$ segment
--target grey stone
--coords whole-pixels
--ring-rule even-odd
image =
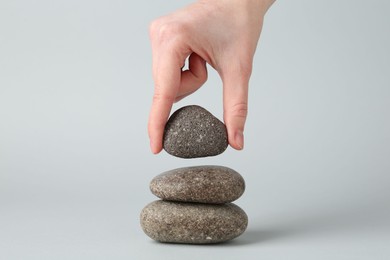
[[[182,158],[193,158],[213,156],[220,154],[225,151],[228,145],[228,139],[226,127],[222,122],[205,109],[199,106],[192,105],[190,106],[182,107],[173,113],[166,124],[163,139],[163,146],[166,152],[174,156]]]
[[[244,193],[245,187],[245,181],[239,173],[227,167],[219,166],[194,166],[175,169],[163,173],[153,178],[150,184],[150,189],[153,194],[164,200],[189,202],[212,203],[224,203],[231,202],[239,198]]]
[[[152,239],[162,242],[177,243],[200,244],[207,244],[224,242],[235,238],[239,236],[246,230],[248,222],[248,218],[245,212],[239,207],[232,203],[216,205],[209,204],[174,202],[159,200],[151,203],[144,208],[141,213],[141,226],[144,232]]]

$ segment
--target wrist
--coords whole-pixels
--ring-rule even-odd
[[[264,17],[265,14],[271,6],[276,0],[242,0],[237,2],[245,3],[246,1],[248,8],[257,12],[261,12]]]
[[[243,8],[249,11],[252,11],[257,13],[261,12],[260,13],[263,17],[267,11],[276,0],[221,0],[199,0],[199,2],[205,5],[212,4],[219,6],[222,8],[227,6],[227,5],[235,9],[235,10],[239,10]]]

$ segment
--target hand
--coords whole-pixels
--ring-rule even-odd
[[[153,153],[159,153],[162,149],[162,143],[164,128],[170,113],[173,103],[191,94],[201,87],[207,79],[206,63],[210,64],[219,74],[223,83],[223,93],[224,121],[227,128],[229,145],[238,150],[243,149],[244,143],[243,132],[248,109],[248,84],[252,69],[253,58],[261,31],[264,15],[274,1],[270,0],[202,0],[171,14],[153,21],[150,27],[150,35],[152,47],[153,63],[153,75],[155,86],[152,106],[149,119],[148,127],[151,149]],[[189,69],[185,71],[181,69],[189,56]]]

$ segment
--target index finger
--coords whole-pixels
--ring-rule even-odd
[[[164,128],[169,116],[174,101],[179,90],[181,73],[181,66],[182,62],[176,54],[167,52],[164,52],[164,54],[153,60],[153,65],[155,86],[152,105],[149,117],[148,128],[151,149],[154,154],[158,153],[162,150],[163,146],[162,142],[163,140]]]

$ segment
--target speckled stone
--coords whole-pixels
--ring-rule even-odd
[[[182,158],[193,158],[213,156],[220,154],[225,151],[228,145],[228,139],[226,127],[222,122],[205,109],[199,106],[192,105],[190,106],[182,107],[173,113],[166,124],[163,139],[163,146],[166,152],[174,156]]]
[[[141,212],[141,227],[146,234],[153,239],[161,242],[199,244],[207,244],[224,242],[235,238],[241,235],[246,229],[248,222],[248,218],[245,212],[239,207],[232,203],[217,205],[193,203],[173,202],[158,200],[147,205]]]
[[[227,167],[219,166],[194,166],[175,169],[163,173],[153,178],[150,184],[150,189],[153,194],[164,200],[189,202],[210,203],[224,203],[231,202],[239,198],[244,193],[245,187],[245,181],[239,173]]]

